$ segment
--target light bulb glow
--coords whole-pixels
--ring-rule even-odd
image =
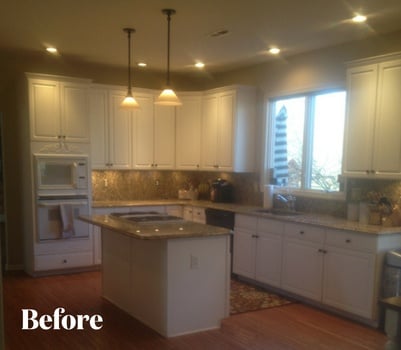
[[[280,53],[280,49],[276,47],[273,47],[269,49],[269,52],[274,55],[276,55]]]
[[[169,88],[165,88],[161,93],[157,99],[155,103],[156,105],[171,106],[178,106],[182,105],[181,101],[178,98],[173,90]]]
[[[52,54],[57,54],[58,52],[57,48],[53,47],[48,47],[47,46],[46,51]]]
[[[139,104],[138,103],[132,95],[128,94],[121,103],[120,107],[124,109],[137,109],[139,108]]]
[[[353,22],[358,23],[362,23],[366,21],[367,17],[363,15],[358,14],[356,15],[352,18],[352,20]]]

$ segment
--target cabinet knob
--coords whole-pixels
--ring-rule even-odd
[[[346,239],[345,242],[347,243],[351,243],[351,239]]]
[[[303,235],[305,233],[302,229],[300,232],[299,230],[299,234]]]
[[[65,264],[67,263],[67,259],[63,259],[62,263]]]

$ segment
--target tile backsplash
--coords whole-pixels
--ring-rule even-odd
[[[216,178],[222,178],[232,183],[234,187],[234,202],[238,204],[258,206],[263,206],[263,195],[260,191],[259,184],[259,175],[255,173],[236,173],[193,171],[162,171],[140,170],[98,170],[92,172],[92,192],[94,201],[131,200],[178,199],[178,189],[188,189],[192,186],[195,190],[201,184],[211,184]],[[338,217],[346,217],[347,202],[351,201],[351,192],[356,188],[361,194],[361,201],[367,193],[371,191],[380,193],[385,196],[394,204],[400,201],[401,195],[401,181],[380,180],[348,179],[347,201],[338,201],[303,197],[297,196],[296,209],[300,211],[334,215]]]
[[[207,184],[210,186],[214,179],[221,178],[231,182],[234,187],[234,202],[246,205],[262,205],[262,194],[259,190],[259,178],[258,174],[252,173],[227,173],[196,171],[159,171],[137,170],[101,170],[97,171],[92,171],[92,193],[94,201],[111,200],[140,200],[163,199],[173,199],[178,198],[178,189],[198,188],[199,184]]]

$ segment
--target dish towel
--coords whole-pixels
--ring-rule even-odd
[[[72,205],[68,204],[60,204],[60,210],[62,227],[62,231],[61,238],[69,238],[74,236],[75,234],[74,226],[73,209]]]

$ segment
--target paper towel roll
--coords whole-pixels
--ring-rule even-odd
[[[274,189],[274,185],[265,185],[264,187],[263,206],[264,208],[269,209],[273,208],[273,201]]]

